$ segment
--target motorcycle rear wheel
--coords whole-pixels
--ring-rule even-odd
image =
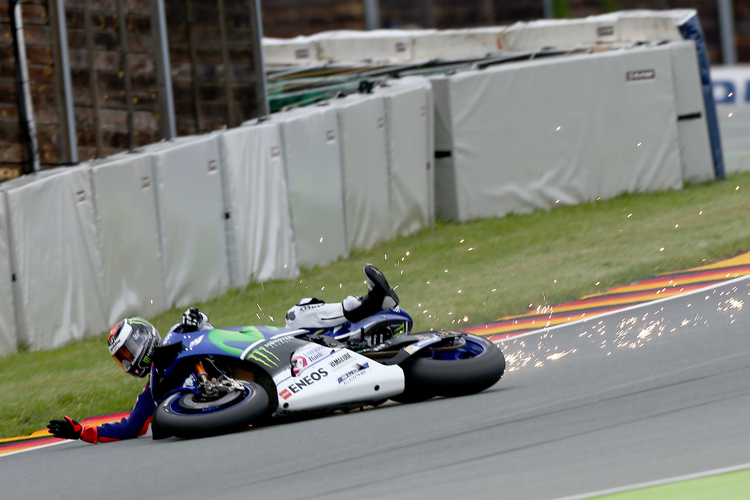
[[[468,395],[480,392],[494,385],[503,375],[506,363],[503,353],[495,344],[483,337],[472,335],[464,335],[467,344],[457,349],[436,351],[426,350],[422,356],[411,358],[401,365],[405,375],[405,392],[391,399],[405,403],[422,401],[435,396],[444,396],[448,397]]]
[[[183,438],[194,438],[220,434],[238,430],[248,425],[265,414],[269,405],[269,399],[265,390],[255,382],[239,381],[243,386],[243,390],[233,390],[221,397],[211,401],[198,401],[193,392],[180,392],[169,395],[156,408],[154,415],[155,428],[159,430],[160,437],[171,435]]]

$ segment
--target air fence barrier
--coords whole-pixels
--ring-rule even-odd
[[[21,344],[33,350],[57,348],[69,341],[100,333],[107,329],[103,288],[101,258],[98,245],[93,193],[88,166],[54,169],[3,183],[0,188],[5,199],[11,246],[11,266],[17,337]]]
[[[223,190],[220,168],[219,143],[220,132],[150,145],[143,150],[152,157],[156,192],[156,202],[167,307],[182,307],[218,296],[229,287],[229,274]]]
[[[344,201],[347,238],[350,250],[359,249],[367,249],[394,238],[395,233],[391,219],[386,129],[385,100],[382,94],[354,94],[330,102],[338,111],[343,177]]]
[[[231,129],[220,135],[221,167],[224,184],[224,205],[229,255],[229,266],[232,286],[242,290],[252,281],[265,281],[273,279],[290,279],[296,277],[299,271],[294,247],[283,153],[279,125],[275,123],[263,122],[258,124]]]
[[[130,316],[150,317],[168,308],[165,292],[157,211],[152,157],[146,153],[124,153],[89,163],[94,192],[100,253],[102,257],[104,295],[108,301],[108,324],[113,325],[122,318]]]
[[[629,192],[641,192],[682,187],[683,178],[672,62],[674,44],[669,44],[499,65],[437,78],[436,84],[443,87],[436,95],[447,95],[448,102],[436,116],[448,121],[436,129],[449,136],[436,138],[436,142],[447,148],[451,166],[439,170],[437,201],[438,214],[461,221],[550,208],[558,204],[574,204]],[[695,167],[702,178],[712,177],[712,162],[705,126],[698,136],[704,138],[701,162]],[[698,91],[700,82],[693,80],[693,90]],[[687,108],[700,115],[702,109]],[[694,52],[680,52],[694,58]]]
[[[3,198],[0,202],[0,269],[6,270],[0,274],[0,356],[16,353],[18,346],[18,340],[16,324],[11,259],[11,248],[6,203]]]
[[[295,248],[299,266],[311,268],[317,265],[323,266],[340,258],[348,258],[349,252],[346,236],[343,193],[343,179],[337,109],[327,102],[323,104],[272,114],[271,121],[279,124],[282,136]]]
[[[725,167],[727,172],[744,171],[750,171],[750,65],[738,65],[734,66],[720,66],[711,68],[711,77],[713,85],[713,93],[716,103],[719,125],[724,153]]]

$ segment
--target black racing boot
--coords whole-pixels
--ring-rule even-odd
[[[390,287],[384,275],[376,268],[371,264],[367,263],[363,269],[366,276],[369,290],[367,295],[362,297],[361,304],[350,311],[344,310],[344,314],[347,319],[352,322],[357,322],[380,311],[394,309],[399,303],[399,299],[396,293]]]

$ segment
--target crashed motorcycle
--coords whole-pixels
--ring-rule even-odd
[[[188,438],[218,434],[299,414],[344,411],[369,405],[376,406],[389,399],[404,403],[418,402],[437,396],[451,397],[473,394],[489,388],[501,378],[505,368],[505,359],[499,347],[483,337],[450,331],[411,332],[413,321],[406,311],[398,307],[392,311],[379,312],[361,321],[330,329],[293,329],[262,326],[222,328],[185,334],[173,334],[154,351],[151,379],[152,391],[158,403],[153,419],[154,437],[174,436]]]

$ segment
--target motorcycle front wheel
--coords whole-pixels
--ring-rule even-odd
[[[234,389],[212,400],[202,400],[191,392],[180,392],[169,395],[156,408],[154,415],[154,425],[161,437],[171,435],[183,438],[194,438],[226,433],[243,428],[265,414],[269,405],[269,399],[265,390],[258,384],[246,381],[239,381],[243,387],[242,390]]]

